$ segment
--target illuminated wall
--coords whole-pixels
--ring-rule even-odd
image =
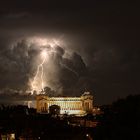
[[[46,95],[41,94],[36,97],[37,104],[36,104],[38,114],[39,113],[49,113],[49,107],[53,105],[57,105],[60,106],[60,114],[66,114],[64,113],[71,114],[80,115],[84,115],[88,112],[92,112],[93,108],[93,97],[89,92],[85,92],[81,97],[49,97]]]

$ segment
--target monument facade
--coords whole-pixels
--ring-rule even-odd
[[[93,110],[93,96],[88,92],[84,92],[84,94],[80,97],[50,97],[48,96],[43,94],[37,95],[36,99],[36,103],[37,113],[50,113],[50,107],[54,105],[58,106],[60,109],[60,114],[76,115],[80,116],[85,115],[88,113],[91,113]]]

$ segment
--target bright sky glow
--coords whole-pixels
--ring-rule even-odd
[[[47,50],[45,49],[41,51],[41,57],[44,59],[47,55]]]
[[[41,46],[51,45],[49,46],[53,47],[59,45],[63,44],[61,43],[63,42],[57,39],[50,38],[40,37],[30,37],[29,39],[28,37],[28,42],[31,43]]]
[[[37,65],[37,70],[35,75],[31,82],[31,86],[33,91],[35,90],[39,90],[43,89],[45,85],[44,84],[44,66],[47,62],[51,53],[55,53],[56,52],[55,47],[61,45],[62,45],[62,41],[60,44],[60,41],[55,39],[44,38],[38,37],[29,37],[31,38],[27,38],[29,39],[27,40],[29,44],[35,44],[36,49],[39,49],[40,53],[40,58],[38,58],[42,61]],[[41,83],[41,87],[39,86]],[[41,80],[38,80],[39,79]]]

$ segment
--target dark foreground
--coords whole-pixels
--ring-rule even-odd
[[[86,125],[86,121],[89,121],[88,118],[82,117],[77,117],[65,115],[60,117],[60,116],[48,114],[37,114],[35,109],[30,109],[25,106],[21,106],[7,107],[1,106],[0,115],[0,133],[1,139],[6,140],[6,137],[8,137],[8,140],[14,140],[12,139],[21,140],[39,140],[37,139],[46,140],[85,140],[87,139],[92,140],[92,135],[93,127],[87,127]],[[85,125],[80,125],[79,120],[85,123],[83,124]],[[14,134],[15,136],[11,139],[10,135]]]
[[[56,116],[55,117],[49,114],[47,115],[36,114],[36,112],[34,109],[30,109],[24,106],[9,107],[1,106],[0,111],[0,139],[6,140],[6,135],[8,138],[8,134],[14,134],[14,137],[9,138],[9,140],[17,139],[24,140],[35,140],[39,139],[44,140],[97,140],[136,140],[140,138],[140,95],[133,96],[129,96],[125,99],[121,99],[117,101],[111,105],[106,106],[102,106],[101,108],[105,114],[98,115],[94,115],[88,114],[87,116],[80,118],[69,116],[66,115],[62,117]],[[86,124],[87,121],[98,122],[96,126],[92,126],[88,127]],[[84,123],[82,126],[79,122],[79,118]]]

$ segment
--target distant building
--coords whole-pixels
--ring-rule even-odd
[[[59,107],[60,109],[59,113],[61,114],[76,115],[80,116],[82,115],[86,115],[87,113],[91,113],[93,110],[93,97],[89,92],[85,92],[81,97],[48,97],[48,96],[43,94],[37,95],[36,99],[36,103],[37,113],[50,113],[50,110],[51,106],[55,106],[54,105]]]

